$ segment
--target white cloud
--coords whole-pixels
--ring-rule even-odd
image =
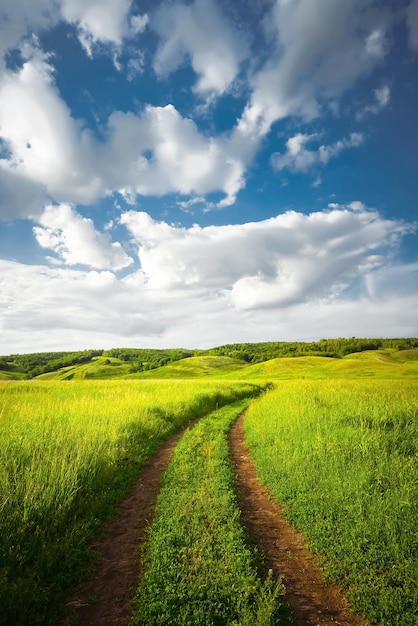
[[[233,203],[238,192],[244,185],[244,176],[245,165],[231,151],[228,139],[206,137],[200,133],[195,123],[190,119],[183,118],[171,104],[164,107],[147,107],[141,116],[116,112],[110,116],[108,126],[108,139],[101,155],[103,178],[110,188],[146,195],[160,196],[173,192],[185,195],[194,194],[202,195],[215,191],[223,191],[226,197],[223,201],[224,206]]]
[[[57,199],[84,202],[92,201],[99,195],[101,183],[94,174],[89,154],[91,141],[88,132],[83,131],[78,124],[71,116],[68,108],[61,98],[53,82],[53,71],[45,56],[39,50],[34,50],[30,59],[25,62],[21,70],[17,73],[7,72],[0,83],[0,134],[11,152],[11,157],[1,162],[1,166],[47,189],[49,194]]]
[[[139,258],[148,287],[157,290],[210,290],[217,293],[230,293],[231,303],[239,309],[274,307],[281,308],[321,298],[337,297],[355,279],[385,263],[388,251],[405,234],[413,231],[414,227],[400,221],[383,219],[376,211],[369,211],[359,202],[346,207],[337,205],[329,210],[308,215],[294,212],[289,212],[261,222],[239,225],[180,228],[152,220],[146,213],[131,211],[122,215],[121,221],[131,232],[139,245]]]
[[[418,50],[418,0],[412,0],[409,5],[407,11],[407,25],[409,33],[409,45],[412,50]]]
[[[24,38],[29,37],[51,26],[57,22],[59,17],[59,8],[56,3],[50,0],[7,0],[2,0],[0,12],[0,28],[1,32],[0,43],[0,76],[4,68],[4,56],[8,50],[15,48],[19,48],[21,43]]]
[[[97,43],[119,47],[125,37],[132,37],[144,31],[148,21],[148,15],[131,15],[132,0],[18,0],[2,0],[2,4],[0,16],[0,24],[2,35],[0,39],[0,72],[1,70],[5,53],[12,48],[19,48],[26,38],[39,33],[54,25],[61,19],[73,24],[77,29],[79,38],[87,53],[91,56]]]
[[[63,18],[77,27],[80,41],[89,56],[92,55],[94,46],[98,44],[110,44],[119,48],[124,37],[128,37],[143,32],[148,22],[148,15],[138,15],[130,16],[132,0],[62,0],[61,10]]]
[[[151,347],[207,347],[234,342],[285,340],[317,340],[323,337],[338,337],[350,335],[392,337],[417,336],[418,330],[416,311],[418,307],[417,285],[418,269],[417,265],[388,267],[363,275],[365,288],[358,297],[312,299],[308,302],[284,308],[241,310],[231,306],[227,295],[211,294],[170,297],[161,292],[157,294],[144,288],[142,275],[137,273],[119,280],[110,272],[84,272],[61,268],[53,269],[41,266],[29,266],[0,260],[0,321],[3,331],[0,336],[0,354],[46,350],[62,350],[117,347],[125,345]]]
[[[384,10],[375,9],[371,0],[276,0],[269,19],[269,28],[275,36],[275,53],[252,80],[253,94],[240,121],[241,130],[248,132],[256,130],[261,135],[267,133],[274,121],[292,115],[297,115],[309,120],[319,115],[322,101],[335,99],[352,87],[356,80],[370,72],[384,57],[387,49],[386,30],[388,16]]]
[[[374,95],[375,99],[373,104],[368,105],[358,112],[356,116],[357,119],[362,119],[370,114],[374,115],[379,113],[388,106],[390,99],[390,89],[388,85],[382,85],[382,87],[375,90]]]
[[[36,239],[41,247],[53,250],[65,264],[70,265],[82,264],[92,268],[101,269],[119,270],[130,265],[133,261],[126,253],[119,242],[112,243],[110,235],[96,231],[92,220],[82,217],[68,203],[56,206],[52,205],[47,206],[39,220],[40,225],[33,228]]]
[[[270,160],[272,167],[276,170],[280,171],[286,168],[294,172],[305,172],[317,165],[326,165],[330,159],[335,158],[344,150],[360,146],[363,142],[363,135],[360,133],[351,133],[351,135],[327,146],[322,144],[317,150],[310,150],[304,147],[306,144],[318,138],[318,134],[306,134],[298,133],[286,141],[286,152],[283,154],[277,152],[272,155]]]
[[[34,186],[44,190],[57,202],[91,203],[113,191],[119,191],[129,198],[138,194],[159,196],[173,192],[185,195],[194,194],[200,195],[216,191],[224,192],[225,197],[220,206],[232,205],[238,192],[244,185],[245,166],[228,137],[211,138],[201,134],[193,121],[182,117],[172,105],[161,107],[147,106],[141,115],[115,111],[110,117],[105,128],[107,139],[100,143],[74,119],[54,84],[53,69],[45,56],[38,50],[33,50],[32,55],[18,72],[7,72],[0,82],[0,134],[11,154],[0,162],[0,168],[21,177]],[[19,215],[33,215],[33,201],[28,198],[29,206],[19,208]],[[2,210],[11,213],[10,207]]]
[[[152,26],[160,38],[160,43],[154,61],[154,69],[159,76],[166,76],[180,67],[186,58],[190,58],[191,64],[199,78],[194,90],[204,96],[211,94],[222,94],[230,85],[238,73],[240,64],[248,54],[248,48],[243,38],[229,25],[214,0],[196,0],[193,4],[176,3],[162,6],[153,18]]]

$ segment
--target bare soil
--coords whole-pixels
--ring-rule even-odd
[[[116,519],[107,525],[97,540],[90,545],[97,554],[94,572],[91,577],[79,591],[67,599],[65,614],[59,626],[127,626],[132,613],[132,603],[140,575],[140,550],[146,539],[147,527],[154,514],[162,474],[169,462],[173,449],[185,430],[182,430],[167,440],[145,466],[136,485],[128,496],[120,505]]]
[[[355,626],[366,624],[365,620],[351,612],[342,592],[336,585],[325,582],[324,574],[309,551],[300,533],[290,526],[283,516],[281,506],[275,503],[266,488],[261,485],[258,479],[254,465],[244,441],[244,415],[241,415],[232,427],[229,437],[231,456],[236,468],[241,510],[243,522],[257,546],[265,556],[265,565],[271,570],[276,578],[283,577],[283,582],[286,588],[286,598],[294,613],[296,626],[312,625],[317,626]]]

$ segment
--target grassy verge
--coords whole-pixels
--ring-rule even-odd
[[[269,486],[277,500],[284,504],[288,519],[302,530],[310,545],[321,557],[328,575],[346,588],[352,604],[374,623],[384,626],[411,626],[417,624],[418,588],[417,534],[418,504],[417,456],[418,442],[418,383],[414,381],[361,381],[348,379],[343,381],[285,381],[277,390],[252,403],[246,417],[246,436],[262,481]]]
[[[164,439],[193,417],[259,391],[256,385],[198,382],[71,381],[66,383],[48,382],[2,383],[0,390],[0,625],[48,624],[53,620],[64,590],[79,581],[87,563],[86,542],[98,528],[101,520],[110,515],[115,504],[124,496],[143,465]]]
[[[249,548],[239,518],[240,514],[234,491],[234,478],[228,451],[227,433],[234,420],[247,405],[242,402],[225,408],[207,417],[185,433],[177,447],[172,461],[164,476],[155,519],[151,526],[149,546],[144,562],[146,570],[139,587],[135,615],[131,624],[143,626],[168,625],[210,626],[215,625],[265,626],[269,624],[286,623],[280,600],[282,585],[273,583],[268,577],[263,583],[257,575],[253,553]]]

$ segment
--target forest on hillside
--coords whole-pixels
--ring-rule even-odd
[[[340,358],[352,353],[370,350],[392,349],[401,351],[418,347],[418,338],[351,338],[322,339],[315,342],[284,342],[232,343],[204,350],[169,349],[119,348],[107,350],[96,349],[73,352],[46,352],[0,356],[0,371],[14,372],[28,378],[32,378],[44,373],[56,371],[64,367],[90,362],[97,357],[107,358],[110,365],[112,358],[131,363],[131,371],[143,371],[163,366],[175,361],[194,356],[226,356],[254,364],[280,357],[317,356]]]

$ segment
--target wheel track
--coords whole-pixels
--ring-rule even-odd
[[[283,516],[281,508],[270,496],[266,488],[261,485],[248,449],[245,444],[244,413],[235,422],[229,434],[231,457],[236,468],[238,489],[243,522],[257,546],[265,556],[265,563],[276,578],[283,576],[286,589],[286,598],[294,613],[296,626],[356,626],[366,623],[364,619],[350,611],[346,599],[336,584],[326,584],[322,571],[307,548],[300,533],[290,526]]]
[[[111,522],[107,524],[99,536],[91,545],[97,556],[94,566],[94,571],[90,578],[77,592],[67,599],[64,616],[58,626],[126,626],[129,622],[132,612],[132,603],[141,573],[139,553],[146,540],[147,527],[154,514],[162,474],[168,465],[174,448],[186,429],[196,422],[198,418],[177,432],[164,442],[152,458],[147,462],[130,494],[119,504],[117,517]]]

